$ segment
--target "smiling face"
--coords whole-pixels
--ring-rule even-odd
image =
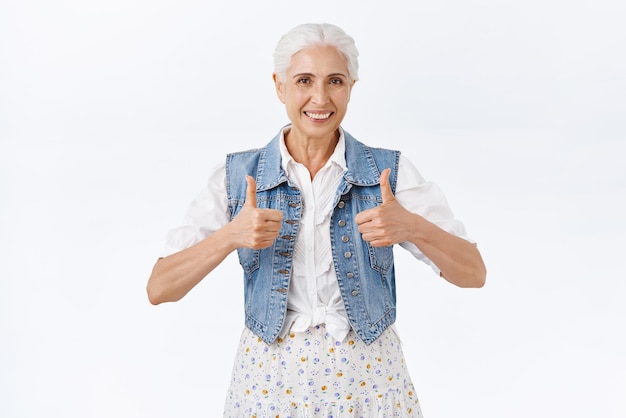
[[[336,138],[335,133],[340,125],[346,113],[351,91],[354,81],[349,78],[346,59],[332,46],[312,46],[298,52],[293,55],[284,80],[280,80],[275,73],[274,78],[278,97],[285,105],[288,116],[292,124],[290,135],[301,140],[332,140]]]

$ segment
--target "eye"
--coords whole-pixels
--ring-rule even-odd
[[[343,84],[343,80],[340,78],[331,78],[330,80],[330,84],[336,85],[340,85]]]
[[[300,84],[310,84],[311,82],[310,78],[308,77],[302,77],[298,79],[297,78],[297,83]]]

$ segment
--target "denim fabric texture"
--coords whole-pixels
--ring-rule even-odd
[[[380,205],[382,200],[379,182],[380,172],[386,168],[392,168],[389,179],[393,192],[395,190],[400,152],[396,151],[369,147],[358,141],[344,130],[347,169],[336,193],[331,218],[330,235],[334,266],[343,300],[351,326],[362,341],[369,345],[389,326],[396,321],[396,297],[393,252],[392,246],[375,248],[362,239],[353,218],[360,212]],[[272,246],[261,250],[238,248],[238,256],[244,275],[245,324],[250,330],[268,344],[274,343],[284,323],[289,285],[293,264],[292,256],[302,211],[302,199],[300,191],[287,178],[281,164],[280,133],[263,148],[228,154],[226,162],[227,193],[231,219],[239,213],[245,202],[247,184],[244,176],[251,175],[257,180],[257,207],[276,209],[283,212],[283,224],[278,237]]]

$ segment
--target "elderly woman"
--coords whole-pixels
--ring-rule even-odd
[[[295,27],[280,39],[276,49],[274,80],[277,96],[285,106],[290,122],[263,148],[230,154],[211,172],[209,182],[189,209],[183,226],[168,233],[165,255],[156,262],[146,290],[152,304],[179,300],[236,249],[245,279],[245,327],[242,334],[225,405],[224,417],[421,417],[420,406],[409,375],[394,324],[396,317],[396,291],[392,245],[399,244],[449,282],[462,287],[480,287],[485,283],[485,267],[475,244],[465,237],[464,226],[454,218],[440,190],[433,184],[425,181],[413,165],[397,151],[368,147],[354,138],[341,127],[358,73],[357,52],[353,39],[336,26],[325,24],[306,24]]]

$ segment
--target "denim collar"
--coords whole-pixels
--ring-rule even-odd
[[[345,153],[347,169],[344,173],[344,178],[349,184],[360,186],[370,186],[379,184],[380,172],[377,167],[373,156],[369,148],[350,135],[347,131],[343,130],[345,141]],[[282,167],[280,149],[280,140],[284,126],[275,137],[264,147],[260,151],[256,182],[258,191],[265,191],[276,187],[284,182],[288,182],[288,179]]]

